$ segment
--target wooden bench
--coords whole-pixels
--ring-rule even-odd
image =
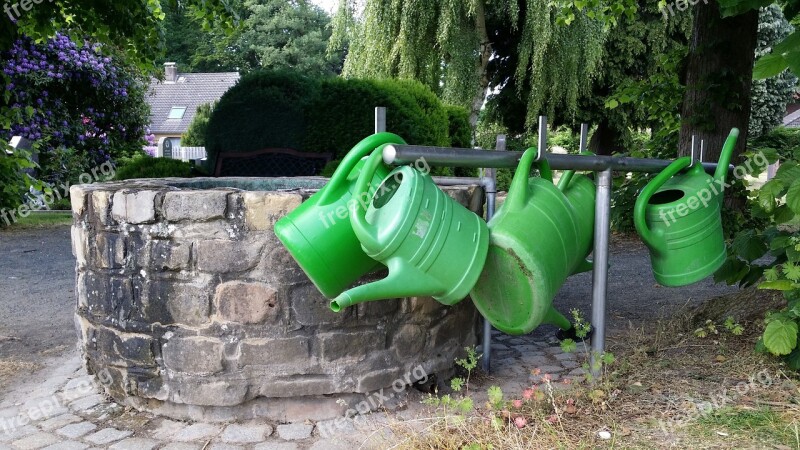
[[[268,148],[252,152],[232,153],[218,153],[214,172],[214,176],[220,177],[229,176],[256,177],[276,177],[315,176],[320,174],[325,166],[333,159],[333,153],[309,153],[286,148]]]

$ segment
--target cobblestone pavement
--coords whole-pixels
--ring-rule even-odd
[[[291,450],[296,449],[326,450],[387,448],[399,439],[392,431],[394,424],[422,419],[431,413],[420,403],[426,394],[411,389],[403,407],[392,412],[378,412],[348,420],[283,424],[254,421],[230,424],[222,423],[182,422],[128,409],[110,401],[97,389],[93,377],[86,374],[76,350],[62,357],[49,361],[46,368],[15,387],[0,402],[0,450],[19,449],[78,450],[96,448],[119,450],[161,449],[168,450],[217,449]],[[563,353],[554,339],[537,334],[521,337],[508,336],[497,333],[493,342],[493,372],[474,387],[476,400],[480,400],[486,386],[497,385],[510,395],[517,395],[531,383],[540,382],[545,373],[555,382],[561,382],[568,378],[580,377],[583,373],[577,355]],[[536,368],[541,372],[537,376],[532,373]]]

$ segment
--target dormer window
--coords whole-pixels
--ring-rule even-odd
[[[169,114],[168,119],[182,119],[184,116],[187,108],[185,107],[172,107]]]

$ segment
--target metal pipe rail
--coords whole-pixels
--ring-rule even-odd
[[[401,165],[417,163],[421,161],[430,166],[452,166],[470,168],[516,168],[523,153],[516,151],[497,151],[473,149],[436,147],[408,145],[389,145],[384,148],[384,163],[392,165]],[[582,170],[600,172],[607,169],[615,171],[656,173],[664,169],[673,161],[667,160],[597,155],[583,155],[544,153],[539,157],[546,160],[552,169],[561,170]],[[717,163],[702,163],[706,172],[713,173],[717,168]],[[733,170],[734,166],[730,165],[728,170]]]

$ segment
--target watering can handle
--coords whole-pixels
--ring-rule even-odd
[[[511,210],[518,210],[522,209],[527,201],[528,180],[530,171],[538,152],[535,148],[530,148],[526,150],[521,158],[509,188],[506,203],[510,205]],[[552,172],[549,165],[545,159],[537,162],[542,178],[552,182]]]
[[[644,242],[651,248],[662,253],[665,249],[663,243],[648,227],[646,221],[646,208],[652,196],[671,178],[685,168],[690,166],[693,163],[691,157],[683,157],[676,160],[655,177],[642,191],[639,195],[635,203],[634,212],[634,224],[637,231]]]
[[[339,199],[340,197],[337,187],[345,184],[349,175],[358,162],[378,147],[387,144],[405,144],[405,141],[399,136],[395,134],[386,132],[374,134],[364,139],[354,146],[343,159],[331,178],[329,183],[330,188],[323,191],[319,200],[319,205],[325,205],[333,202]]]
[[[370,183],[378,167],[383,161],[383,150],[387,144],[383,144],[373,151],[367,160],[360,173],[353,190],[353,201],[349,202],[348,206],[349,210],[351,225],[356,235],[363,244],[365,240],[373,239],[376,235],[377,229],[366,221],[366,213],[370,200],[369,189]],[[370,247],[377,247],[376,243],[372,242]]]
[[[569,185],[575,173],[575,170],[568,170],[563,173],[561,177],[557,186],[558,190],[563,192]],[[579,154],[581,155],[594,155],[593,152],[586,151]]]
[[[721,180],[724,184],[728,171],[730,162],[739,134],[739,130],[736,128],[732,128],[730,133],[723,146],[714,176],[714,180]]]

